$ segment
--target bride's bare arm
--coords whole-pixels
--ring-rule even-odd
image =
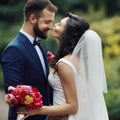
[[[64,104],[58,105],[48,106],[44,106],[41,108],[34,110],[25,110],[25,108],[21,108],[18,110],[20,114],[21,113],[32,115],[38,114],[47,115],[54,115],[52,116],[61,115],[67,115],[76,113],[78,108],[77,96],[75,86],[75,80],[73,72],[71,68],[66,64],[62,62],[59,62],[58,66],[58,70],[57,72],[60,78],[61,82],[64,92],[66,100],[66,103]]]

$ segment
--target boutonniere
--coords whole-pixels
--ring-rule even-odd
[[[51,62],[54,56],[51,51],[47,51],[47,56],[48,62]]]

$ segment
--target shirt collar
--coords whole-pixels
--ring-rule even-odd
[[[22,29],[20,29],[20,32],[26,36],[33,45],[34,37],[29,34]]]

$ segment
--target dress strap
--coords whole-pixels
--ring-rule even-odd
[[[78,73],[74,65],[68,60],[64,58],[61,58],[56,64],[57,66],[59,62],[62,62],[66,64],[72,68],[74,72],[75,71],[77,73]]]

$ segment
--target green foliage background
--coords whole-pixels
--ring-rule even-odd
[[[114,0],[114,2],[111,0],[73,0],[50,0],[58,7],[58,11],[56,15],[55,22],[55,23],[59,21],[60,19],[64,17],[65,13],[69,11],[84,17],[90,22],[91,28],[92,29],[96,31],[100,36],[102,41],[103,49],[103,55],[105,68],[108,87],[108,94],[105,94],[105,98],[107,105],[110,120],[120,120],[120,0]],[[23,22],[22,11],[23,11],[23,7],[26,1],[24,0],[17,1],[15,0],[1,0],[0,5],[0,53],[1,55],[2,51],[7,44],[14,38],[21,27]],[[42,43],[45,48],[46,51],[50,50],[54,53],[58,46],[58,41],[50,37],[46,40],[43,40]],[[3,77],[1,67],[0,70],[0,89],[3,89]]]

